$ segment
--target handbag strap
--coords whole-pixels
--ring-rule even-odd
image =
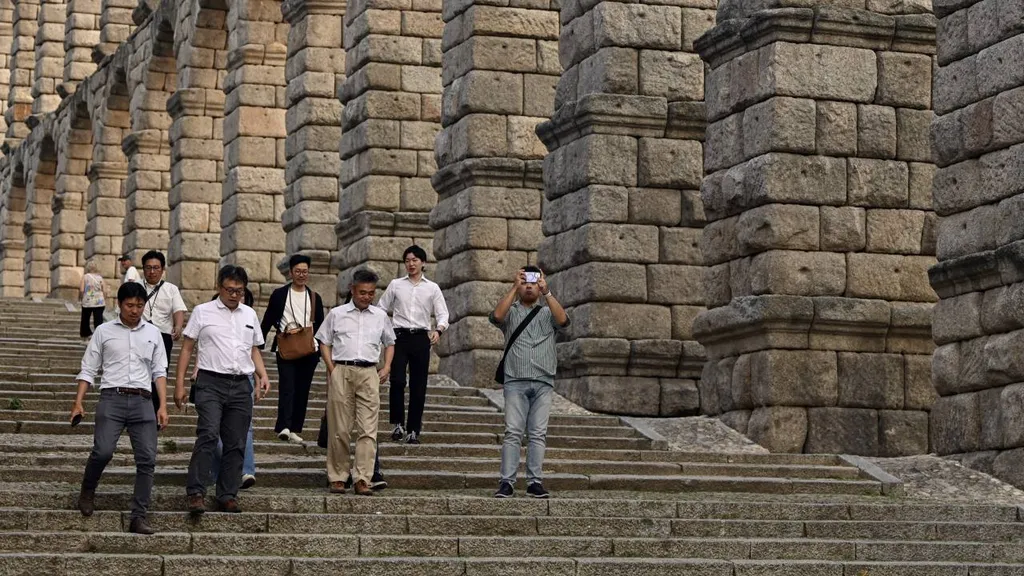
[[[511,336],[508,343],[507,343],[501,360],[502,364],[505,360],[512,346],[521,334],[530,323],[539,313],[541,309],[541,305],[536,305],[518,326]]]
[[[309,295],[309,311],[310,327],[313,327],[315,323],[315,304],[316,292],[311,289],[307,287],[306,289]]]

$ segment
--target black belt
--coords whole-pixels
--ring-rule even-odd
[[[138,388],[126,387],[117,387],[113,388],[108,388],[105,390],[111,390],[117,394],[122,396],[135,395],[141,396],[146,399],[151,399],[152,395],[150,391]]]
[[[351,366],[363,368],[375,367],[377,365],[375,362],[359,361],[343,360],[333,362],[337,365]]]
[[[395,328],[394,331],[396,335],[407,334],[425,334],[430,331],[426,329],[419,329],[399,328]]]
[[[249,377],[248,375],[243,375],[227,374],[201,369],[198,372],[205,375],[222,379],[233,381],[248,381]]]

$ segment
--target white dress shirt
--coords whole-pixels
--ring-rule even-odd
[[[382,309],[372,305],[361,312],[354,303],[350,302],[332,309],[317,332],[316,339],[324,345],[331,346],[332,357],[333,361],[361,361],[375,363],[379,362],[382,343],[385,347],[394,345],[395,336],[386,312]]]
[[[174,328],[173,314],[177,312],[185,312],[187,308],[177,287],[169,282],[164,281],[155,285],[145,284],[146,291],[149,296],[145,305],[143,313],[143,319],[153,324],[164,334],[171,334]]]
[[[126,270],[123,281],[124,283],[131,282],[144,283],[137,269],[133,265]]]
[[[223,374],[240,375],[252,375],[255,370],[251,355],[253,347],[263,346],[264,340],[256,312],[248,306],[240,303],[233,312],[218,298],[212,301],[201,304],[194,308],[182,335],[197,342],[199,348],[197,363],[199,369]]]
[[[437,284],[423,277],[416,283],[407,276],[391,281],[377,305],[393,315],[394,328],[431,330],[431,316],[436,317],[437,329],[444,331],[448,326],[449,314],[441,290]]]
[[[136,327],[128,328],[119,317],[115,320],[107,322],[97,327],[86,349],[77,378],[95,386],[96,375],[102,370],[101,389],[116,387],[140,388],[147,391],[151,391],[151,383],[159,377],[166,377],[167,369],[167,359],[160,332],[155,326],[145,321],[140,321]]]

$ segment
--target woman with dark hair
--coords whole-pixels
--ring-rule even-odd
[[[261,324],[264,340],[272,327],[277,332],[270,350],[275,351],[279,377],[278,400],[278,413],[274,429],[279,439],[296,443],[303,443],[302,433],[313,377],[320,359],[318,344],[313,336],[323,322],[325,315],[321,297],[307,286],[311,261],[309,256],[295,254],[289,260],[290,282],[272,292]],[[288,350],[283,343],[286,338],[289,342]],[[295,356],[297,350],[303,355]]]

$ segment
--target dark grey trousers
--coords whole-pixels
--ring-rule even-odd
[[[83,490],[94,491],[98,485],[102,472],[112,458],[122,431],[127,428],[133,450],[136,467],[134,493],[130,508],[132,518],[145,517],[151,497],[157,449],[157,423],[152,401],[137,395],[119,395],[112,389],[102,390],[95,414],[94,446],[86,465],[82,486]]]
[[[198,417],[197,436],[188,470],[186,492],[190,495],[205,495],[205,479],[210,478],[219,438],[223,446],[216,486],[217,500],[222,503],[235,498],[240,487],[246,437],[249,428],[253,410],[252,385],[248,379],[234,380],[216,377],[201,371],[195,384],[195,404]]]

